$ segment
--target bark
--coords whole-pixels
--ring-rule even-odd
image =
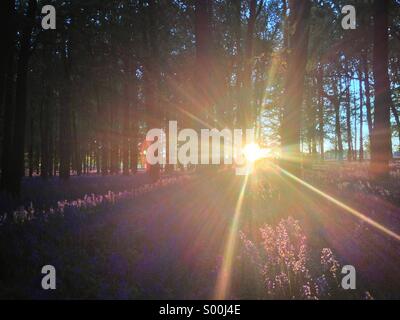
[[[0,111],[4,101],[4,94],[6,90],[6,80],[8,72],[8,68],[7,67],[14,50],[15,42],[15,25],[14,21],[15,9],[15,0],[4,0],[0,2],[0,27],[4,33],[4,37],[2,41],[4,47],[0,51]]]
[[[254,113],[252,99],[252,84],[251,77],[253,69],[254,33],[257,16],[257,0],[250,0],[250,10],[248,22],[247,27],[246,39],[245,44],[245,52],[243,68],[243,74],[242,79],[243,83],[242,86],[239,120],[240,127],[244,130],[253,127],[254,121]]]
[[[394,117],[397,128],[398,135],[399,139],[399,148],[400,146],[400,121],[398,112],[394,104],[391,105],[391,110]]]
[[[26,22],[22,28],[20,44],[20,50],[17,69],[15,115],[13,144],[12,157],[12,163],[10,173],[9,192],[15,196],[20,196],[21,179],[24,175],[25,149],[26,123],[27,113],[27,83],[31,44],[31,36],[33,31],[35,20],[35,15],[37,7],[37,0],[29,0],[28,4],[28,8],[26,16]]]
[[[363,52],[361,58],[363,68],[364,78],[365,95],[366,101],[365,100],[366,106],[366,111],[368,127],[369,135],[369,143],[371,149],[371,139],[373,128],[373,124],[371,106],[371,96],[370,89],[369,74],[369,70],[368,65],[367,56],[366,52]]]
[[[124,175],[128,175],[130,174],[129,167],[129,160],[130,138],[130,120],[129,122],[130,116],[130,99],[128,83],[127,84],[128,79],[125,79],[124,88],[124,99],[123,106],[124,110],[123,111],[124,115],[123,124],[122,151],[123,169],[123,173]]]
[[[40,116],[40,127],[41,159],[41,169],[40,174],[43,179],[47,178],[49,174],[49,138],[48,121],[49,123],[48,114],[48,102],[46,98],[41,105]]]
[[[374,177],[379,178],[384,178],[389,176],[389,162],[392,157],[391,148],[390,108],[392,104],[390,93],[390,83],[388,73],[388,20],[389,0],[374,1],[374,44],[373,65],[375,97],[375,108],[374,125],[372,137],[371,154],[371,172]]]
[[[195,75],[194,78],[195,82],[194,86],[196,91],[195,95],[196,99],[193,103],[193,114],[202,121],[207,123],[208,119],[212,118],[212,80],[211,76],[212,72],[212,39],[211,16],[212,6],[210,0],[195,0],[195,28],[196,50]],[[188,127],[200,129],[201,124],[195,121],[189,119],[188,123]]]
[[[241,25],[242,27],[241,14],[241,0],[233,0],[234,14],[234,32],[235,36],[236,56],[236,73],[235,92],[236,106],[240,113],[241,102],[242,96],[241,97],[242,86],[243,66],[243,62],[242,43],[241,45],[242,38]],[[238,116],[239,118],[239,113]]]
[[[340,101],[338,97],[337,82],[333,83],[333,95],[334,97],[332,102],[333,102],[334,109],[335,113],[335,133],[337,141],[338,160],[341,161],[343,160],[343,143],[341,129],[340,108]]]
[[[324,160],[324,138],[325,134],[324,127],[324,109],[323,88],[323,69],[321,64],[318,68],[317,78],[318,92],[318,116],[319,132],[318,130],[319,136],[319,140],[320,150],[321,160]]]
[[[12,165],[12,161],[13,135],[13,125],[14,121],[15,105],[14,99],[15,95],[14,66],[14,59],[12,55],[10,55],[8,64],[6,81],[4,103],[5,104],[4,113],[3,138],[1,166],[1,189],[5,190],[10,192],[10,178]]]
[[[312,3],[308,1],[295,1],[291,0],[289,4],[291,13],[289,18],[290,28],[293,32],[290,38],[290,52],[288,60],[288,69],[292,74],[287,76],[285,90],[285,96],[284,111],[282,127],[282,141],[283,153],[286,159],[286,168],[296,174],[300,174],[300,137],[301,111],[303,99],[305,69],[307,60],[309,25],[308,20]]]
[[[362,161],[364,160],[364,156],[363,137],[363,116],[364,118],[363,111],[363,100],[362,77],[362,73],[361,68],[358,73],[359,75],[359,90],[360,108],[359,106],[360,112],[359,120],[360,124],[360,143],[359,156],[359,160]]]
[[[32,114],[30,117],[29,129],[30,128],[29,146],[28,157],[28,169],[29,177],[33,177],[34,165],[34,122]]]
[[[131,173],[136,175],[138,168],[139,147],[138,144],[138,114],[137,110],[138,106],[138,102],[136,98],[137,96],[137,86],[134,87],[135,91],[133,97],[134,99],[132,103],[132,123],[130,131],[131,138],[130,145],[130,165]]]
[[[310,84],[309,88],[307,91],[305,101],[305,110],[307,113],[307,140],[309,153],[315,156],[317,153],[316,137],[317,135],[316,125],[317,117],[317,107],[313,102],[312,97],[314,93],[312,89],[313,87],[310,82]]]
[[[346,63],[346,69],[345,82],[346,90],[345,88],[346,99],[345,103],[346,119],[347,142],[347,160],[352,162],[353,158],[352,128],[351,125],[351,105],[350,84],[350,80],[348,77],[349,72],[347,62]]]
[[[146,27],[143,33],[145,46],[149,49],[146,54],[144,66],[145,72],[144,71],[145,83],[145,93],[146,121],[149,129],[162,127],[161,115],[159,101],[159,80],[160,76],[159,61],[159,48],[157,31],[155,30],[156,26],[155,16],[156,12],[155,4],[152,0],[146,10]],[[157,181],[160,176],[160,164],[148,165],[148,172],[152,180]],[[151,57],[149,54],[151,51]]]
[[[74,111],[72,117],[73,127],[72,125],[73,133],[74,154],[74,168],[76,171],[76,173],[79,177],[82,173],[82,165],[81,152],[80,141],[78,131],[78,126],[77,122],[78,122],[77,116],[75,112]]]
[[[60,164],[59,173],[60,179],[64,180],[68,180],[70,176],[71,166],[72,142],[72,125],[71,121],[72,116],[71,111],[71,92],[72,88],[71,69],[71,39],[69,38],[65,43],[63,61],[64,59],[64,93],[63,98],[60,104],[60,111],[59,128],[60,132],[59,141],[59,148]]]
[[[54,131],[53,118],[54,116],[49,107],[47,114],[48,118],[48,123],[47,121],[48,127],[48,137],[49,135],[48,141],[49,145],[48,146],[48,175],[51,177],[55,175],[56,175],[55,168],[55,152]]]
[[[109,141],[110,145],[109,153],[110,165],[110,173],[113,175],[118,174],[119,172],[118,160],[119,156],[119,149],[118,132],[116,128],[116,124],[115,117],[116,119],[116,114],[118,114],[118,110],[120,103],[116,102],[116,106],[113,107],[111,103],[107,103],[108,109],[108,114],[110,121]]]

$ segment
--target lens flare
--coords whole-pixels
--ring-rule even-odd
[[[243,149],[243,153],[247,161],[253,163],[251,162],[255,162],[260,159],[265,157],[266,155],[266,151],[265,149],[261,149],[259,145],[255,143],[250,143],[252,144],[247,144]]]

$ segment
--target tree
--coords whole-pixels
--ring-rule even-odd
[[[318,123],[319,129],[318,127],[319,138],[320,152],[321,160],[324,160],[324,155],[325,151],[324,144],[325,134],[324,125],[324,112],[323,81],[323,66],[319,64],[317,72],[317,87],[318,93],[317,91],[318,113]]]
[[[144,59],[145,94],[146,114],[146,121],[149,129],[157,128],[161,128],[161,122],[159,118],[161,114],[159,100],[159,82],[160,78],[159,63],[158,37],[156,29],[156,15],[158,12],[155,1],[150,1],[149,5],[145,9],[144,7],[145,13],[144,20],[143,41],[146,49],[147,48]],[[150,177],[154,180],[158,180],[160,173],[160,164],[149,165],[149,171]]]
[[[285,90],[285,98],[283,119],[282,128],[282,145],[283,153],[287,167],[292,173],[299,174],[300,166],[300,139],[301,107],[303,100],[305,70],[307,61],[309,23],[308,22],[311,7],[311,3],[307,0],[303,1],[295,1],[293,0],[289,2],[290,12],[289,22],[292,32],[289,39],[289,44],[290,50],[288,58],[288,70],[290,70],[290,75],[287,75]]]
[[[0,52],[0,109],[4,104],[4,118],[2,132],[2,139],[1,168],[1,177],[0,188],[9,192],[11,191],[10,184],[11,165],[12,163],[10,156],[12,149],[13,123],[14,121],[14,71],[15,61],[14,54],[16,49],[15,46],[16,31],[15,14],[15,1],[8,0],[1,2],[0,16],[1,29],[5,31],[4,48]]]
[[[359,84],[359,104],[360,114],[359,118],[360,126],[360,143],[359,156],[359,160],[362,161],[364,160],[364,149],[363,142],[364,144],[363,135],[363,120],[364,122],[363,115],[363,93],[362,82],[363,84],[362,76],[362,72],[360,66],[358,70]]]
[[[250,0],[250,6],[245,45],[245,50],[243,68],[241,77],[242,83],[241,100],[239,106],[238,122],[243,130],[253,126],[255,118],[254,107],[252,104],[252,74],[254,62],[254,35],[257,19],[261,11],[265,1],[261,1],[257,6],[257,0]]]
[[[347,144],[347,160],[352,162],[353,158],[353,147],[351,119],[351,104],[350,85],[351,87],[349,75],[348,61],[345,61],[345,84],[346,90],[345,88],[346,97],[345,102],[346,118],[346,122]]]
[[[12,51],[14,50],[15,32],[14,20],[15,8],[15,0],[5,0],[1,2],[0,13],[0,18],[1,28],[5,33],[5,37],[3,41],[4,46],[2,50],[0,50],[0,106],[2,106],[4,96],[6,79],[7,71],[7,66],[10,60],[10,56],[12,56]]]
[[[71,59],[72,51],[71,36],[69,33],[64,41],[62,58],[63,62],[65,87],[60,104],[59,133],[60,131],[59,142],[59,152],[60,156],[59,173],[60,179],[65,180],[69,179],[70,175],[71,167],[72,145],[72,101],[71,94],[72,88]]]
[[[212,2],[209,0],[195,0],[195,28],[196,50],[196,57],[194,69],[195,75],[194,74],[195,99],[193,102],[193,114],[204,123],[213,118],[212,115],[212,108],[213,104],[212,97],[212,72],[213,66],[212,45],[212,33],[211,24]],[[194,128],[198,128],[202,125],[193,119],[190,122]]]
[[[32,34],[35,24],[35,19],[37,7],[37,0],[29,0],[25,18],[26,20],[22,28],[16,78],[16,88],[15,111],[13,141],[13,148],[11,154],[12,164],[10,170],[10,175],[8,183],[9,187],[8,191],[15,196],[20,195],[20,187],[21,179],[24,174],[25,167],[24,164],[25,159],[24,155],[25,147],[26,125],[27,115],[27,88],[29,60],[31,55],[31,40]]]
[[[375,96],[375,108],[374,125],[372,133],[371,156],[371,172],[374,177],[379,178],[389,177],[389,162],[392,157],[391,148],[390,108],[392,104],[390,92],[390,83],[388,73],[388,24],[389,0],[374,1],[374,38],[373,61],[374,86]]]
[[[372,118],[371,101],[370,85],[369,76],[369,70],[367,58],[367,53],[363,50],[361,57],[361,62],[363,70],[364,80],[365,95],[366,103],[367,121],[369,134],[369,142],[371,146],[372,142],[371,144],[371,138],[373,130],[373,122]]]

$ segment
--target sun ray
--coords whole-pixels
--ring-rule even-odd
[[[220,271],[218,275],[215,293],[215,297],[217,300],[221,300],[225,299],[229,291],[234,254],[238,235],[240,216],[241,216],[243,200],[248,181],[249,175],[246,175],[244,179],[235,209],[235,211],[231,226],[229,232],[223,256],[223,259]]]
[[[273,164],[271,165],[275,166],[281,172],[290,178],[304,186],[327,200],[332,203],[333,203],[343,209],[347,212],[360,219],[371,226],[379,230],[385,234],[395,239],[396,240],[400,241],[400,235],[391,230],[379,223],[368,217],[359,211],[349,206],[337,199],[322,191],[303,180],[294,175],[282,168]]]

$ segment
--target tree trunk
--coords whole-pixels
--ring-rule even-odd
[[[27,111],[27,84],[29,60],[30,56],[31,37],[34,26],[37,4],[37,0],[29,0],[28,10],[26,17],[26,22],[21,32],[20,51],[17,69],[16,92],[16,102],[14,128],[14,133],[11,171],[10,180],[10,191],[13,195],[18,196],[20,195],[20,187],[21,179],[24,174],[25,148],[26,125]]]
[[[55,175],[56,174],[55,169],[55,145],[54,138],[55,140],[54,133],[55,132],[54,127],[55,127],[53,123],[54,115],[51,111],[53,109],[49,108],[48,113],[48,120],[49,118],[48,125],[48,144],[49,142],[48,151],[48,175],[51,177]]]
[[[362,77],[362,72],[360,68],[358,73],[359,75],[359,96],[360,102],[359,100],[360,106],[360,114],[359,118],[360,126],[360,139],[359,160],[362,161],[364,160],[364,156],[363,137],[363,95],[362,82],[363,84]]]
[[[312,98],[314,93],[312,84],[310,83],[306,92],[305,97],[306,95],[305,102],[305,110],[307,114],[307,135],[306,139],[308,144],[309,153],[316,157],[317,151],[316,137],[317,129],[316,131],[317,123],[316,125],[317,119],[317,106],[313,102]]]
[[[371,139],[373,128],[373,124],[371,106],[371,95],[370,91],[369,72],[367,54],[366,52],[362,52],[361,58],[362,62],[364,77],[364,82],[365,92],[366,102],[365,100],[366,105],[367,119],[369,135],[369,143],[371,149],[372,142],[371,144]]]
[[[290,38],[290,51],[288,60],[288,69],[292,74],[287,76],[285,90],[285,99],[283,120],[282,127],[282,149],[285,160],[287,158],[286,165],[287,169],[295,174],[299,174],[301,169],[300,165],[301,161],[300,146],[300,137],[301,111],[303,99],[305,69],[307,60],[309,25],[308,20],[311,8],[311,4],[308,0],[300,1],[291,0],[289,4],[291,13],[289,18],[290,24],[290,29],[294,31]]]
[[[357,106],[355,92],[354,90],[352,96],[353,96],[354,114],[354,135],[353,154],[353,160],[356,161],[357,159],[357,148],[358,138],[357,133],[358,135],[357,122],[358,118],[357,117]]]
[[[320,150],[321,160],[324,160],[324,139],[325,135],[324,126],[324,109],[323,88],[323,67],[321,64],[318,68],[317,80],[318,92],[318,112],[319,134],[319,140]]]
[[[28,167],[29,177],[33,177],[34,165],[34,122],[32,114],[30,117],[29,129],[30,128],[29,148],[28,153]]]
[[[155,19],[156,9],[155,4],[152,0],[146,10],[146,27],[144,31],[144,42],[148,49],[148,51],[145,61],[145,96],[146,112],[148,129],[161,128],[162,126],[161,115],[159,101],[159,82],[160,72],[159,68],[158,35],[156,30]],[[160,164],[156,164],[154,165],[148,165],[148,173],[153,181],[157,181],[160,176]],[[151,51],[152,56],[148,55]]]
[[[72,141],[71,106],[71,92],[72,88],[71,69],[71,45],[70,40],[65,41],[64,54],[63,52],[65,80],[64,86],[65,85],[63,98],[60,104],[60,113],[59,126],[60,134],[59,138],[60,162],[59,175],[61,180],[68,180],[70,176],[71,166]]]
[[[337,140],[338,161],[342,161],[343,159],[343,143],[341,129],[340,107],[340,101],[338,97],[338,93],[336,79],[333,84],[333,103],[335,114],[335,132]]]
[[[48,95],[46,92],[46,97],[42,103],[40,113],[40,127],[41,159],[41,167],[40,174],[43,179],[47,179],[49,172],[49,138],[48,121],[49,123],[48,114],[48,101],[47,99]]]
[[[137,86],[134,86],[135,92],[134,90],[132,105],[133,108],[132,113],[132,123],[130,127],[131,140],[130,143],[130,165],[131,173],[136,175],[138,168],[139,147],[138,144],[138,128],[139,124],[137,108],[138,108],[137,93]]]
[[[3,40],[2,42],[4,47],[0,52],[0,110],[3,103],[4,94],[6,91],[6,80],[8,72],[8,66],[11,58],[15,49],[15,24],[14,20],[15,10],[15,0],[2,0],[0,3],[0,27],[4,34]]]
[[[7,71],[4,102],[5,106],[4,114],[3,137],[1,169],[1,189],[11,192],[10,184],[10,180],[12,164],[13,133],[14,125],[13,127],[14,119],[15,106],[14,99],[15,95],[14,66],[14,57],[10,54]]]
[[[212,68],[212,40],[210,40],[212,36],[211,25],[211,0],[195,0],[195,28],[196,50],[196,55],[195,74],[194,78],[195,84],[194,86],[196,91],[194,104],[192,113],[203,122],[207,123],[211,117],[212,107],[212,82],[211,78]],[[200,129],[202,124],[192,119],[189,119],[188,127]]]
[[[82,162],[81,155],[80,138],[78,132],[78,126],[77,122],[78,122],[77,116],[75,112],[72,112],[72,116],[73,126],[72,125],[73,133],[74,154],[74,168],[76,171],[76,173],[79,177],[82,173]]]
[[[395,121],[397,128],[398,135],[399,141],[399,149],[400,147],[400,121],[398,112],[394,104],[392,102],[391,108]]]
[[[374,44],[373,65],[375,97],[375,108],[374,125],[372,137],[371,154],[371,172],[374,177],[379,178],[384,178],[389,176],[389,162],[392,157],[391,148],[390,108],[392,104],[390,93],[390,83],[388,73],[388,20],[389,0],[374,1]]]
[[[124,88],[123,111],[124,116],[123,120],[122,149],[123,175],[129,175],[129,160],[130,138],[130,120],[129,122],[130,116],[130,97],[129,92],[128,79],[125,79]]]
[[[241,97],[241,101],[239,109],[239,126],[244,130],[248,128],[252,128],[254,124],[254,114],[252,96],[252,81],[253,61],[254,33],[257,16],[257,0],[250,0],[250,7],[245,46],[245,53],[243,67],[243,76],[241,77],[243,82],[242,87]]]
[[[351,116],[351,105],[350,84],[350,80],[348,77],[349,72],[348,69],[348,62],[346,62],[346,66],[345,85],[346,87],[345,91],[346,97],[345,105],[346,109],[346,120],[347,142],[347,160],[352,162],[353,158],[353,148],[352,137]]]
[[[243,63],[242,40],[242,16],[241,18],[242,12],[242,0],[233,0],[234,16],[234,23],[233,21],[234,27],[235,42],[236,52],[236,74],[234,93],[235,92],[234,98],[235,96],[236,107],[239,112],[237,113],[237,117],[240,118],[240,115],[242,103],[242,94],[241,96],[242,89]],[[234,116],[231,121],[234,122]]]

